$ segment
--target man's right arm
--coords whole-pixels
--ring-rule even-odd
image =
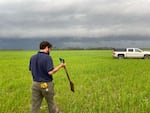
[[[52,70],[47,73],[50,75],[51,75],[55,73],[61,68],[66,66],[66,64],[65,63],[61,63],[61,64],[57,66]]]

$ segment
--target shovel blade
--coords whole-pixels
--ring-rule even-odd
[[[72,81],[70,81],[70,87],[72,92],[75,92],[74,87],[74,85]]]

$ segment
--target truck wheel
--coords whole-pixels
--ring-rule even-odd
[[[119,60],[120,59],[124,59],[124,55],[118,55]]]
[[[150,59],[150,55],[144,55],[144,59]]]

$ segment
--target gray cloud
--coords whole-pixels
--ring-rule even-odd
[[[134,1],[130,0],[125,1],[119,0],[114,1],[108,0],[91,0],[93,1],[85,0],[54,0],[56,1],[51,0],[47,1],[48,0],[14,0],[16,1],[0,0],[0,18],[1,16],[0,25],[0,37],[21,37],[54,36],[70,36],[95,37],[99,37],[115,35],[127,34],[136,35],[134,34],[141,35],[149,35],[150,25],[150,2],[146,0],[138,0]]]

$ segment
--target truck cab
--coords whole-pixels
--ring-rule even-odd
[[[138,48],[127,48],[126,53],[126,57],[131,58],[142,58],[143,56],[143,50],[142,50]]]

